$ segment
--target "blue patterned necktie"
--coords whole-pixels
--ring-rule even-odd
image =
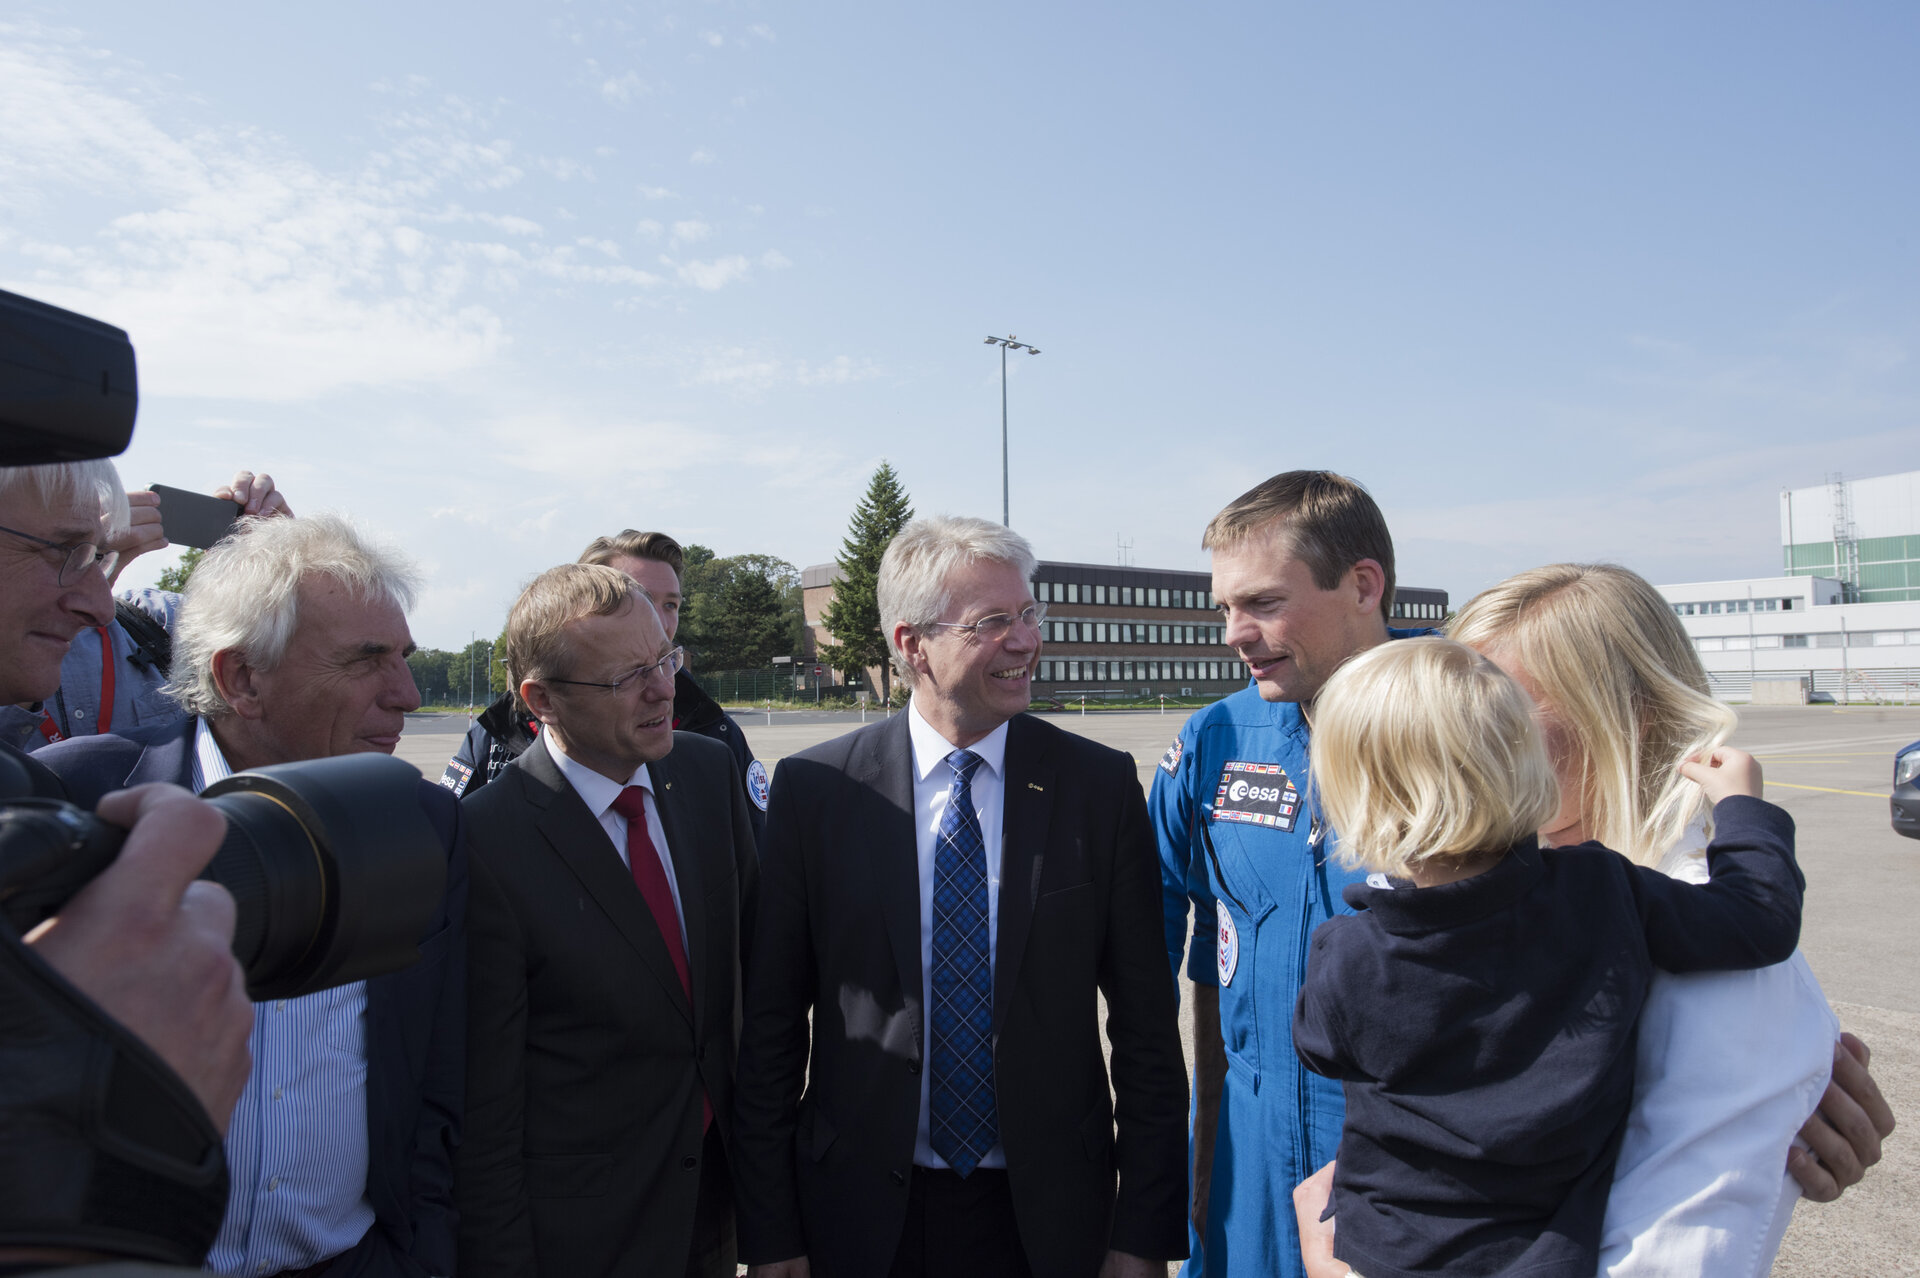
[[[981,759],[967,750],[956,750],[947,757],[954,781],[939,828],[935,855],[932,927],[931,1006],[930,1143],[933,1151],[961,1176],[967,1177],[998,1140],[991,1039],[992,1003],[988,894],[984,842],[971,797],[970,780]]]

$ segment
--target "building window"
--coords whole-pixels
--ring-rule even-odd
[[[1107,588],[1103,585],[1098,585],[1094,587],[1094,603],[1104,605],[1107,601]]]
[[[1108,679],[1108,663],[1104,661],[1094,663],[1095,669],[1095,680],[1103,682]]]
[[[1067,663],[1069,673],[1068,678],[1070,682],[1077,682],[1081,680],[1080,665],[1081,663],[1077,661],[1071,661]]]
[[[1804,634],[1791,634],[1780,637],[1784,648],[1808,648],[1810,639]]]
[[[1051,662],[1043,659],[1038,665],[1038,671],[1039,679],[1043,681],[1047,681],[1051,679]]]
[[[1840,633],[1826,633],[1813,636],[1813,646],[1821,648],[1839,647],[1844,646],[1845,636]]]

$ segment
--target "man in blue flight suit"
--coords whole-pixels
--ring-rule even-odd
[[[1161,760],[1149,798],[1162,860],[1167,947],[1176,973],[1192,942],[1188,971],[1195,983],[1193,1193],[1187,1278],[1247,1275],[1299,1277],[1303,1272],[1291,1196],[1294,1186],[1335,1156],[1345,1110],[1340,1085],[1304,1071],[1294,1054],[1291,1025],[1312,931],[1333,913],[1346,913],[1340,890],[1359,876],[1330,862],[1332,837],[1319,820],[1306,786],[1311,704],[1325,681],[1350,656],[1406,632],[1387,627],[1395,583],[1392,543],[1379,508],[1356,482],[1327,472],[1295,471],[1272,477],[1228,505],[1207,527],[1202,546],[1212,553],[1213,596],[1226,621],[1224,638],[1251,670],[1253,685],[1193,715]]]

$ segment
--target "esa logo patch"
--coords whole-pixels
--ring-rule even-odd
[[[766,812],[770,785],[767,772],[763,764],[756,759],[749,765],[745,779],[750,798],[759,810]]]
[[[1183,743],[1180,737],[1176,737],[1165,752],[1159,764],[1162,769],[1170,775],[1176,774],[1179,763],[1183,753]]]
[[[465,789],[473,774],[473,768],[456,759],[450,761],[439,783],[457,796],[463,794]]]
[[[1296,823],[1300,805],[1300,792],[1283,769],[1277,764],[1228,761],[1222,771],[1211,816],[1212,820],[1260,825],[1291,832]]]

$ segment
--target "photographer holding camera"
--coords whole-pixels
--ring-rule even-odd
[[[119,858],[20,944],[7,934],[0,996],[15,1032],[0,1050],[0,1167],[0,1265],[73,1264],[115,1255],[193,1264],[213,1236],[226,1175],[219,1142],[247,1076],[252,1018],[241,970],[230,950],[235,907],[224,888],[194,878],[212,857],[225,831],[217,811],[176,789],[155,786],[115,795],[100,805],[99,816],[131,830]],[[73,462],[0,469],[0,704],[39,701],[58,688],[62,661],[75,634],[113,615],[102,553],[116,504],[125,501],[110,463]],[[11,749],[4,750],[43,799],[65,797],[52,775]],[[85,1078],[56,1076],[63,1063],[110,1074],[103,1106]]]

